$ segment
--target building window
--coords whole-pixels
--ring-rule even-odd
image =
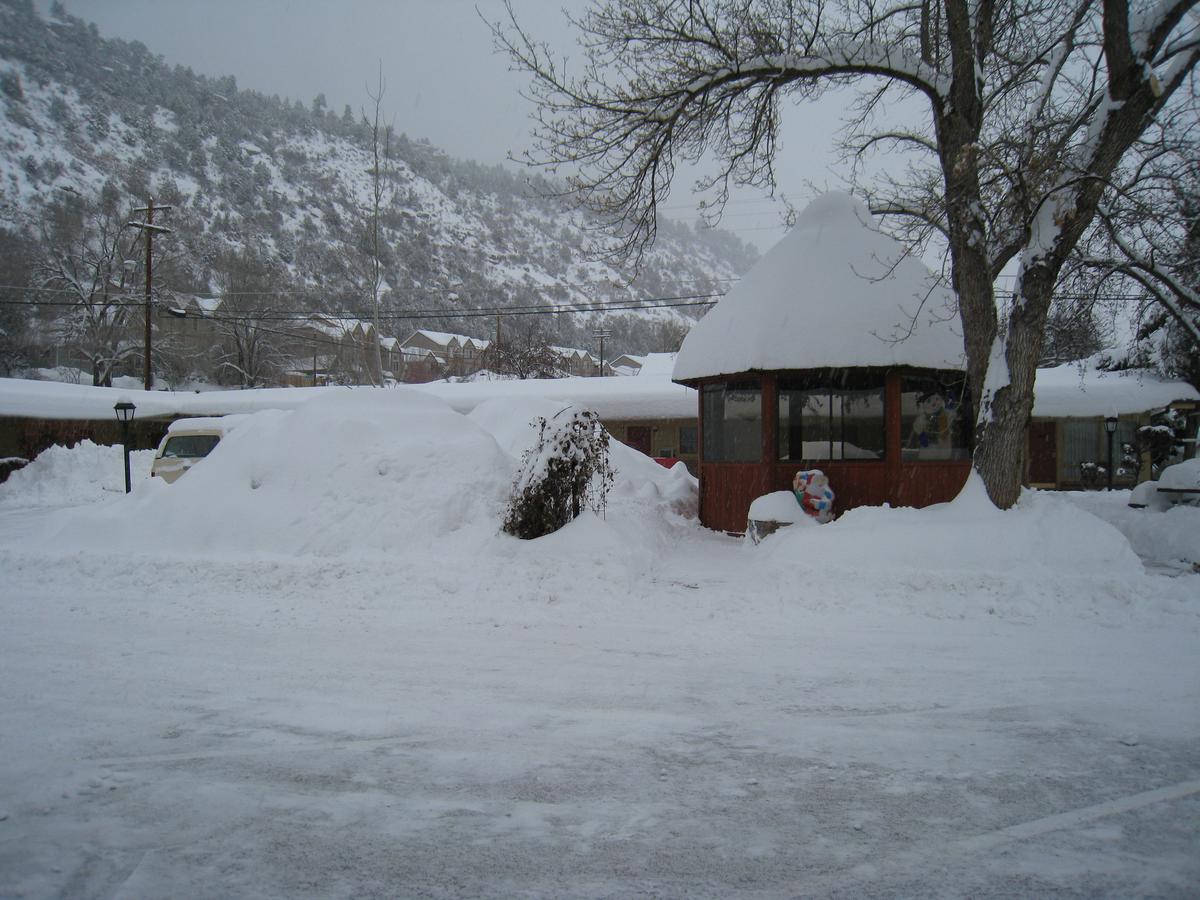
[[[762,448],[762,419],[761,388],[757,380],[732,383],[710,384],[703,386],[702,399],[704,458],[705,462],[757,462],[761,460]]]
[[[1102,419],[1068,419],[1062,421],[1062,452],[1059,460],[1061,481],[1086,484],[1092,479],[1099,479],[1100,484],[1107,482],[1108,454],[1108,436]],[[1138,423],[1129,419],[1119,420],[1118,431],[1113,435],[1112,458],[1115,482],[1136,483],[1140,461],[1132,450],[1135,445]],[[1127,444],[1132,448],[1127,461],[1124,449]]]
[[[902,380],[901,409],[902,458],[906,459],[927,460],[961,460],[971,458],[971,434],[974,417],[969,413],[970,405],[965,378],[940,378],[928,376],[924,377],[906,377]]]
[[[697,451],[697,426],[680,426],[679,431],[679,451],[681,455],[694,455]]]
[[[884,389],[882,384],[853,384],[836,387],[813,383],[810,379],[785,379],[780,379],[778,397],[778,453],[781,460],[876,460],[884,458],[886,446],[886,427],[884,415]]]

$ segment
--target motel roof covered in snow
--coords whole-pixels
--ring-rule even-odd
[[[190,392],[146,391],[10,378],[0,380],[0,416],[52,419],[109,419],[119,398],[131,399],[137,406],[137,417],[201,416],[296,408],[319,394],[374,391],[380,388],[339,386]],[[663,419],[696,417],[697,409],[696,391],[673,382],[665,375],[644,374],[638,377],[579,377],[537,380],[502,380],[455,383],[437,382],[386,389],[419,391],[437,396],[460,412],[468,412],[484,400],[506,397],[541,397],[593,408],[603,419]],[[1051,418],[1127,415],[1162,408],[1172,403],[1200,401],[1200,392],[1185,382],[1164,379],[1148,371],[1102,372],[1090,364],[1070,364],[1038,371],[1033,416]]]

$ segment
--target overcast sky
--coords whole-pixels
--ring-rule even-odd
[[[504,16],[501,0],[239,0],[64,0],[69,12],[96,23],[103,35],[141,41],[171,64],[182,64],[208,75],[235,75],[240,87],[308,102],[321,92],[338,112],[347,103],[356,111],[368,103],[367,84],[374,85],[380,62],[387,87],[383,106],[398,130],[413,138],[426,138],[455,157],[491,164],[504,162],[509,151],[518,154],[529,145],[531,107],[518,93],[528,82],[524,76],[508,71],[508,60],[494,51],[491,35],[475,6],[491,21]],[[794,107],[787,113],[779,161],[781,185],[792,201],[801,203],[810,196],[808,183],[837,188],[830,149],[838,118],[836,102],[817,107]],[[765,250],[782,235],[781,206],[753,192],[737,195],[722,224]],[[582,10],[586,0],[513,0],[518,16],[530,32],[566,54],[574,49],[574,35],[560,10]],[[695,174],[677,182],[666,209],[670,215],[688,218],[696,205],[688,193]]]

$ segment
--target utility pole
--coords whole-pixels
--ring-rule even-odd
[[[169,211],[174,207],[167,205],[155,206],[153,197],[149,197],[147,207],[134,209],[134,213],[146,213],[145,222],[128,222],[126,226],[141,229],[145,236],[146,248],[145,281],[144,336],[144,355],[143,378],[145,390],[153,390],[152,351],[152,240],[154,232],[171,233],[171,229],[153,224],[154,210]]]
[[[611,336],[611,330],[603,328],[598,328],[593,331],[593,336],[599,340],[599,358],[600,356],[598,376],[603,376],[604,372],[605,353],[604,344],[606,338]]]

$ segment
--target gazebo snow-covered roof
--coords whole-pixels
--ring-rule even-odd
[[[938,283],[933,273],[893,238],[878,230],[865,206],[846,193],[829,193],[814,200],[800,215],[794,228],[689,332],[675,361],[673,379],[680,382],[753,371],[905,365],[931,369],[964,369],[963,345],[953,295]]]

